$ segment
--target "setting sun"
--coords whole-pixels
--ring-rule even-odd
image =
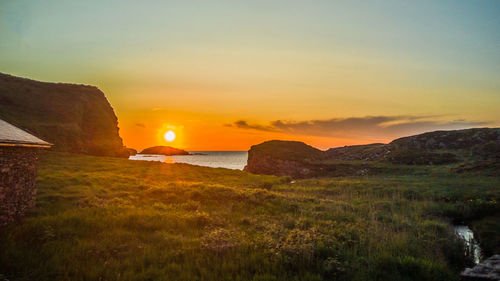
[[[168,142],[171,142],[175,140],[176,136],[176,134],[171,130],[167,131],[164,135],[164,139]]]

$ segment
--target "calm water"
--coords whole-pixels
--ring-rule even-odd
[[[157,161],[169,163],[185,163],[195,165],[219,168],[237,169],[242,170],[247,163],[248,153],[247,151],[191,151],[190,153],[204,154],[202,155],[184,155],[170,156],[146,154],[139,154],[129,157],[130,160],[136,160]]]

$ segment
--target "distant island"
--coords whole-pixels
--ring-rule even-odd
[[[171,156],[174,155],[190,155],[190,153],[184,150],[175,148],[168,146],[156,146],[148,148],[147,148],[141,151],[140,154],[154,154]]]

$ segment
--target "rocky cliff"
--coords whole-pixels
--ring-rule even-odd
[[[278,141],[269,141],[251,147],[249,151],[248,162],[245,170],[256,174],[268,174],[298,178],[324,176],[361,175],[377,173],[384,167],[391,165],[393,170],[395,166],[414,165],[425,165],[429,166],[442,165],[450,165],[451,171],[458,172],[481,170],[488,170],[494,173],[500,171],[500,128],[480,128],[473,129],[450,131],[436,131],[397,139],[388,144],[372,144],[340,147],[322,151],[300,142]]]
[[[0,73],[0,118],[29,131],[39,137],[54,144],[53,150],[98,155],[127,157],[129,153],[123,145],[119,132],[117,118],[110,104],[102,91],[93,86],[70,84],[41,82]]]
[[[244,170],[258,174],[266,174],[282,176],[305,177],[315,176],[319,170],[314,168],[312,163],[323,160],[325,157],[324,152],[304,143],[295,141],[285,141],[273,140],[256,145],[251,147],[249,151],[247,165]]]

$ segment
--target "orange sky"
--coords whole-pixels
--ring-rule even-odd
[[[120,133],[126,145],[139,150],[150,146],[167,144],[161,136],[167,129],[173,129],[179,138],[169,145],[190,150],[247,150],[252,145],[271,139],[283,139],[304,141],[321,149],[345,145],[389,141],[397,137],[441,129],[454,129],[500,125],[500,26],[498,1],[372,1],[359,3],[355,1],[237,1],[221,0],[192,2],[188,1],[121,1],[5,0],[0,3],[0,72],[45,81],[96,85],[103,91],[115,110],[119,120]]]
[[[154,110],[151,115],[161,117],[147,117],[140,119],[148,122],[146,123],[132,123],[120,125],[120,134],[127,146],[140,149],[155,145],[167,145],[175,147],[201,151],[206,150],[248,150],[251,145],[257,144],[267,140],[277,139],[284,140],[300,140],[320,148],[324,149],[336,146],[342,146],[346,144],[360,144],[373,141],[364,139],[349,139],[300,135],[299,136],[291,134],[276,132],[266,132],[255,130],[244,130],[237,128],[228,126],[223,124],[223,119],[218,119],[218,116],[214,116],[202,114],[195,114],[191,115],[179,112],[157,113],[160,110]],[[162,135],[169,130],[176,132],[176,140],[172,142],[167,142]],[[176,115],[170,119],[168,115]],[[381,140],[378,141],[387,141],[387,139]]]
[[[485,126],[480,123],[476,125],[459,120],[451,122],[446,120],[448,116],[441,117],[437,116],[420,117],[412,116],[342,118],[331,120],[315,120],[298,123],[294,121],[287,121],[286,127],[278,125],[273,125],[264,121],[253,123],[248,122],[242,123],[235,122],[235,116],[229,115],[174,110],[162,108],[152,108],[152,109],[129,112],[121,115],[118,110],[120,133],[126,145],[140,150],[147,147],[157,145],[167,145],[190,150],[248,150],[253,145],[273,139],[302,141],[321,149],[327,149],[332,147],[379,142],[388,142],[398,137],[444,128],[457,129],[469,126]],[[165,141],[163,134],[170,130],[176,132],[176,140],[172,142]]]

